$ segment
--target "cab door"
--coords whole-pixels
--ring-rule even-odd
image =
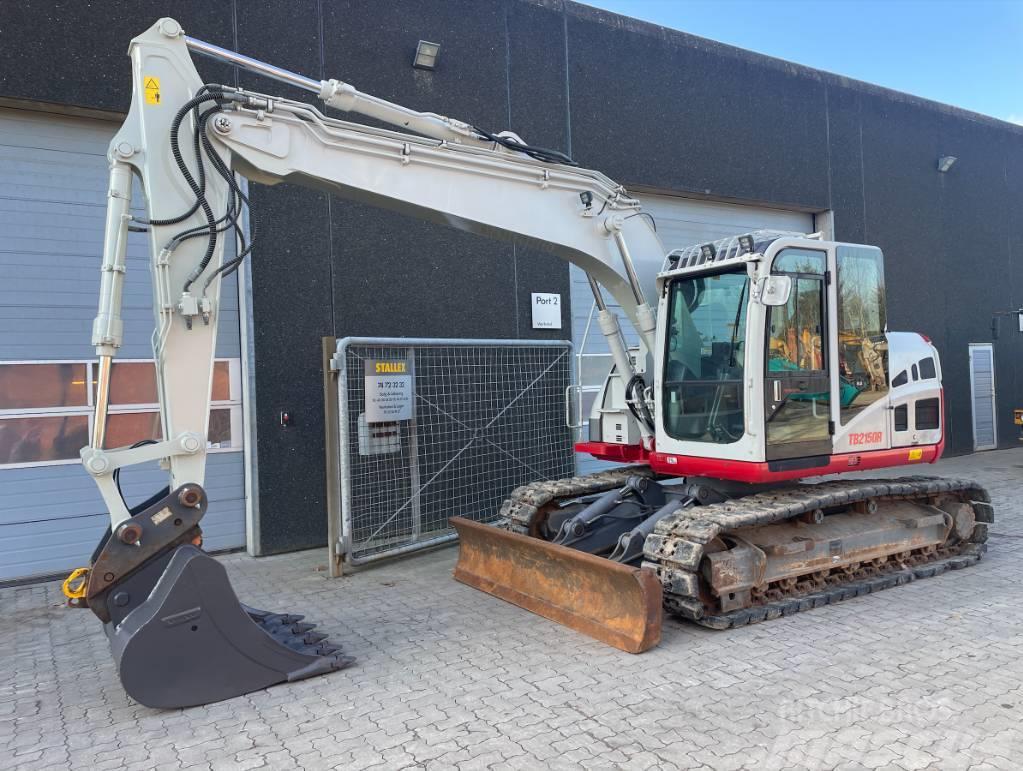
[[[775,460],[830,455],[832,450],[831,389],[827,326],[827,251],[788,247],[779,252],[774,261],[772,273],[790,276],[792,283],[787,304],[768,308],[766,328],[765,375],[765,414],[766,460]]]

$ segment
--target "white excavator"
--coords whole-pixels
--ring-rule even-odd
[[[588,436],[576,449],[623,465],[589,476],[536,482],[513,491],[490,525],[453,518],[461,540],[455,578],[634,653],[659,641],[662,610],[719,629],[774,618],[971,564],[981,558],[993,513],[987,493],[971,481],[926,478],[800,482],[803,478],[935,461],[942,453],[945,416],[937,351],[923,335],[886,331],[882,252],[874,247],[825,241],[817,234],[758,232],[666,252],[638,201],[602,173],[580,168],[559,152],[529,145],[513,132],[492,133],[469,123],[392,104],[337,80],[317,81],[186,36],[178,22],[165,17],[130,43],[134,87],[129,115],[109,146],[110,180],[98,314],[91,335],[99,360],[94,432],[80,456],[109,509],[110,527],[90,561],[64,584],[71,604],[89,608],[105,625],[119,677],[128,694],[147,706],[171,708],[205,703],[343,668],[352,661],[298,616],[262,611],[240,604],[220,563],[201,550],[205,459],[221,280],[245,259],[257,234],[240,226],[248,201],[237,175],[259,184],[295,183],[479,234],[522,242],[555,254],[586,271],[614,364],[589,417]],[[122,341],[121,305],[127,233],[148,231],[156,324],[153,340],[163,438],[111,449],[104,442],[112,361]],[[393,126],[388,130],[329,117],[307,103],[202,81],[190,54],[210,56],[312,92],[327,106]],[[164,463],[170,484],[141,504],[128,508],[117,485],[120,468],[155,461]],[[661,262],[652,309],[634,265],[635,257]],[[638,333],[639,347],[628,348],[606,291]],[[131,213],[133,182],[145,193],[145,216]],[[237,257],[223,261],[224,243],[237,238]]]

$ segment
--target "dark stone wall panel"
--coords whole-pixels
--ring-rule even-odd
[[[256,364],[257,445],[259,465],[259,496],[261,549],[269,553],[321,545],[326,537],[324,421],[322,385],[321,338],[333,334],[330,260],[331,248],[326,195],[289,185],[270,187],[253,184],[250,188],[253,208],[261,224],[257,251],[253,259],[253,311]],[[278,417],[283,410],[292,414],[295,424],[283,428]]]
[[[265,61],[316,80],[322,79],[321,66],[319,0],[290,0],[285,3],[279,2],[241,3],[237,17],[237,50],[248,56]],[[243,70],[238,70],[238,85],[247,89],[319,105],[318,98],[310,92]]]
[[[946,119],[939,121],[941,155],[954,155],[959,159],[946,174],[933,173],[940,178],[942,252],[938,253],[935,267],[943,279],[943,305],[937,309],[946,319],[947,366],[944,384],[951,417],[950,445],[953,452],[973,451],[969,372],[969,343],[992,343],[991,324],[993,312],[1020,307],[1022,298],[1013,291],[1013,257],[1010,248],[1009,210],[1018,208],[1019,197],[1010,198],[1006,171],[1009,145],[1004,135],[986,126]],[[1019,429],[1011,425],[1013,407],[1023,406],[1014,375],[1015,364],[1023,354],[1023,344],[1014,317],[1003,320],[1001,338],[995,345],[996,423],[1001,445],[1015,444]]]
[[[515,278],[511,244],[496,244],[489,239],[335,198],[330,202],[334,242],[333,283],[337,336],[486,337],[510,338],[516,336]]]
[[[187,34],[229,48],[234,46],[233,3],[213,3],[200,0],[105,0],[101,3],[86,3],[75,0],[57,0],[53,2],[0,2],[0,27],[4,42],[0,49],[0,95],[11,98],[32,100],[126,113],[130,104],[131,65],[127,53],[129,41],[162,17],[169,16],[181,23]],[[205,80],[233,83],[232,69],[212,62],[197,62],[197,68]]]
[[[614,22],[617,17],[597,13],[568,16],[571,114],[574,155],[582,164],[598,168],[622,182],[681,192],[818,209],[828,206],[825,99],[823,84],[775,69],[762,68],[752,57],[711,55],[696,38],[675,33],[638,32]]]
[[[851,90],[828,85],[827,94],[828,118],[827,122],[830,195],[830,207],[834,213],[836,239],[854,243],[860,243],[865,241],[864,228],[865,200],[863,186],[862,141],[860,110],[860,95]]]
[[[323,0],[323,25],[324,77],[347,81],[360,90],[417,110],[435,112],[500,131],[507,122],[505,28],[503,3],[492,0],[390,0],[384,3],[361,0]],[[442,45],[435,72],[411,67],[418,40],[425,39]]]

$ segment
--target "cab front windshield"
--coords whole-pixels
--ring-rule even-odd
[[[746,311],[749,298],[749,280],[745,269],[720,274],[676,279],[670,286],[665,372],[663,391],[664,423],[667,433],[676,439],[717,443],[731,443],[741,438],[744,432],[742,379],[745,344]]]

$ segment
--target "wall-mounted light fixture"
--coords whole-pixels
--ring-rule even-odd
[[[1000,317],[1011,316],[1016,316],[1019,333],[1023,334],[1023,306],[1016,310],[993,312],[991,325],[992,335],[992,339],[997,340],[1000,334],[999,325]]]
[[[938,159],[937,167],[939,172],[943,173],[948,172],[957,160],[957,157],[948,155],[950,156],[943,156]]]
[[[413,66],[421,69],[434,70],[439,52],[440,44],[423,40],[419,40],[416,50],[413,62]]]

